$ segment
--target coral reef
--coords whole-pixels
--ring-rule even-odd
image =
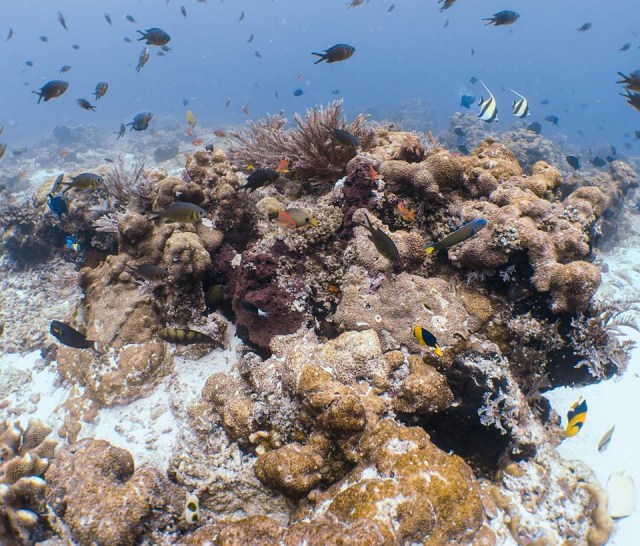
[[[343,121],[342,100],[331,102],[326,108],[313,108],[308,110],[304,119],[298,113],[293,117],[297,127],[286,129],[287,120],[280,114],[269,116],[261,121],[248,123],[248,127],[242,131],[230,133],[235,142],[229,150],[233,162],[242,167],[252,164],[261,167],[276,167],[282,159],[288,159],[290,172],[298,178],[325,178],[338,175],[343,171],[345,165],[355,154],[355,149],[336,142],[331,136],[327,128],[346,130],[360,139],[360,147],[364,150],[370,149],[375,141],[375,132],[365,124],[366,116],[359,115],[349,124]]]
[[[80,544],[93,544],[103,546],[124,546],[137,543],[146,530],[153,527],[154,517],[158,510],[169,506],[173,489],[157,470],[150,467],[134,468],[133,457],[125,450],[114,447],[104,440],[86,440],[61,450],[46,472],[47,487],[46,496],[52,508],[70,529],[73,539]]]
[[[39,536],[43,536],[43,531],[46,527],[47,511],[44,495],[46,484],[44,477],[54,455],[56,441],[46,438],[52,430],[40,421],[31,420],[25,430],[17,423],[6,422],[0,423],[0,542],[5,543],[5,539],[10,545],[13,539],[23,544],[33,543]]]

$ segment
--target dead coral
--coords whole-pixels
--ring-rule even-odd
[[[42,524],[46,525],[46,503],[44,497],[45,483],[44,476],[54,455],[56,441],[46,438],[52,430],[40,421],[30,420],[26,430],[17,423],[6,421],[0,424],[0,543],[14,539],[23,544],[31,544],[39,533],[43,531]]]
[[[331,102],[326,108],[318,107],[307,110],[304,118],[298,114],[294,115],[295,127],[290,129],[284,128],[287,122],[282,113],[270,116],[261,121],[248,123],[247,129],[229,134],[235,141],[230,150],[230,156],[235,163],[244,166],[251,164],[263,167],[275,168],[282,159],[290,159],[289,169],[296,177],[307,178],[334,178],[344,171],[344,166],[355,154],[355,148],[338,144],[331,136],[327,128],[346,130],[360,139],[360,145],[363,150],[371,148],[375,141],[375,131],[366,125],[366,116],[358,115],[350,124],[343,120],[342,100]]]
[[[640,309],[638,302],[620,301],[603,302],[596,301],[591,303],[587,309],[572,319],[569,335],[570,344],[577,356],[581,358],[575,367],[586,367],[591,375],[599,380],[608,378],[615,374],[619,375],[623,373],[630,357],[630,352],[636,344],[630,339],[624,339],[624,333],[621,328],[626,327],[640,331],[640,325],[635,317],[630,313],[637,313]]]

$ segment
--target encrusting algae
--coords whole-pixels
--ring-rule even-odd
[[[622,371],[627,351],[607,329],[616,327],[591,300],[600,283],[600,268],[593,259],[593,226],[621,208],[632,168],[619,165],[592,181],[573,173],[569,179],[551,164],[537,160],[526,173],[507,146],[488,138],[463,157],[391,126],[371,127],[361,115],[349,124],[337,102],[296,117],[290,129],[278,115],[233,133],[230,153],[211,146],[188,156],[184,178],[140,165],[128,172],[122,163],[95,169],[100,184],[80,173],[65,190],[66,211],[46,205],[53,178],[25,206],[3,197],[0,218],[3,251],[20,265],[23,254],[40,263],[48,261],[52,242],[77,233],[79,246],[67,258],[78,264],[82,301],[66,316],[52,317],[51,333],[60,342],[42,350],[72,392],[61,407],[66,419],[60,434],[68,442],[35,473],[31,469],[7,485],[28,479],[50,511],[8,503],[5,454],[0,462],[0,521],[17,541],[35,531],[42,539],[65,535],[80,544],[370,544],[501,544],[508,535],[520,544],[575,542],[602,545],[612,528],[601,508],[600,490],[588,472],[563,465],[554,448],[565,437],[558,420],[545,404],[540,388],[596,380],[583,363],[587,351],[599,358],[603,377]],[[213,350],[230,361],[208,373],[186,409],[172,408],[183,424],[167,470],[135,465],[130,453],[103,440],[83,439],[82,428],[105,409],[140,400],[177,374],[176,355],[193,368]],[[19,441],[30,433],[5,424],[2,437],[14,459],[27,456]],[[554,501],[539,496],[535,476],[543,481]],[[166,39],[152,28],[143,37],[152,44]],[[236,352],[231,331],[245,343]]]

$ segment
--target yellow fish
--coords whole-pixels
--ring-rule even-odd
[[[413,330],[414,335],[420,344],[434,348],[435,352],[437,356],[442,357],[443,353],[437,342],[436,337],[430,332],[424,328],[420,326],[415,326]]]
[[[580,397],[571,407],[567,413],[568,424],[565,433],[567,437],[575,436],[581,429],[586,420],[587,412],[587,404],[584,398]]]
[[[187,110],[186,115],[186,121],[188,125],[195,126],[196,122],[195,116],[194,115],[191,110]]]

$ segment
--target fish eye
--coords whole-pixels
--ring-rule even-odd
[[[369,310],[371,309],[371,305],[370,303],[366,303],[364,307],[366,309],[364,310]]]

